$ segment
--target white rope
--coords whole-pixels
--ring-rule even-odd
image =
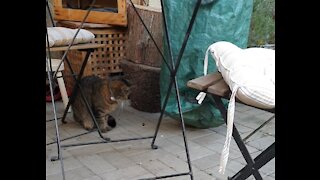
[[[229,155],[229,151],[232,134],[233,129],[233,125],[235,108],[235,97],[236,93],[239,88],[239,86],[237,85],[235,85],[232,91],[232,93],[231,97],[229,101],[228,107],[227,118],[227,133],[225,143],[221,154],[219,170],[220,173],[223,174],[225,173],[225,170],[227,163]]]
[[[207,75],[208,69],[208,55],[209,51],[211,48],[211,46],[209,46],[206,52],[204,62],[204,76]],[[196,100],[198,100],[198,104],[201,104],[205,98],[206,97],[206,93],[205,92],[201,92],[197,95]]]

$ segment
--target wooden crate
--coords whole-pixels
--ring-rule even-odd
[[[96,0],[95,7],[89,14],[85,22],[96,23],[107,24],[123,26],[127,26],[127,19],[126,0]],[[71,8],[67,6],[67,0],[53,0],[55,17],[53,17],[57,20],[62,20],[79,21],[81,22],[84,18],[87,12],[86,8],[89,6],[90,0],[78,0],[68,1]],[[117,12],[104,11],[106,8],[113,9],[117,9]],[[79,4],[77,7],[77,2]]]
[[[120,66],[120,62],[126,55],[125,40],[126,42],[126,28],[113,27],[107,26],[96,28],[91,27],[97,27],[96,25],[86,24],[84,28],[92,32],[95,36],[94,43],[105,44],[104,48],[99,48],[92,52],[90,56],[86,67],[83,76],[96,75],[103,78],[107,77],[110,74],[123,72]],[[80,69],[82,64],[86,53],[74,50],[68,52],[67,56],[73,69],[77,75],[80,71]],[[74,82],[71,76],[71,72],[67,65],[65,65],[65,76],[66,85],[68,89],[73,88]],[[58,25],[60,26],[65,25],[65,27],[76,28],[71,25],[77,26],[73,23],[59,22]]]

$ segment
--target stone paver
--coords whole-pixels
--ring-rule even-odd
[[[81,180],[85,179],[99,180],[96,178],[98,178],[95,174],[86,168],[85,167],[82,167],[74,169],[66,171],[65,172],[65,179],[70,180]],[[46,180],[53,180],[62,179],[62,177],[61,173],[55,173],[57,174],[53,174],[46,177]]]
[[[93,172],[98,175],[104,173],[116,170],[117,168],[114,167],[109,163],[105,160],[99,156],[95,154],[92,155],[83,156],[79,156],[78,159],[78,160],[89,169]]]
[[[151,149],[151,139],[122,142],[107,143],[83,146],[66,147],[62,150],[66,180],[132,180],[179,173],[184,173],[189,171],[181,129],[180,122],[164,115],[155,144],[158,145],[158,149]],[[186,125],[186,132],[189,148],[190,157],[195,180],[226,180],[228,176],[232,176],[246,164],[234,140],[231,141],[230,152],[229,158],[226,170],[226,174],[222,175],[218,171],[221,153],[225,139],[226,129],[226,125],[218,127],[205,129],[197,129]],[[160,113],[149,113],[139,111],[131,107],[127,102],[121,112],[115,112],[111,114],[117,119],[117,127],[102,135],[113,140],[138,137],[153,136]],[[272,115],[237,103],[235,123],[243,138],[269,118]],[[250,138],[247,143],[247,147],[253,158],[257,156],[263,149],[275,141],[275,120],[274,119]],[[57,154],[57,148],[56,144],[46,146],[46,180],[58,180],[62,179],[60,161],[51,162],[50,157]],[[86,132],[80,125],[73,121],[71,112],[67,117],[68,124],[58,122],[60,133],[63,138],[81,133]],[[259,170],[264,180],[275,180],[275,158]],[[98,133],[94,132],[93,133],[65,141],[64,144],[75,143],[84,143],[94,141],[101,141]],[[46,143],[55,140],[55,131],[54,121],[46,123],[47,132],[46,137]],[[190,176],[177,176],[169,179],[176,180],[189,180]],[[47,102],[47,118],[52,118],[52,112],[49,110],[50,104]],[[61,102],[57,102],[57,108],[60,112],[63,110]],[[248,179],[254,179],[252,176]]]

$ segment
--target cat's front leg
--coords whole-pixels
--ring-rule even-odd
[[[73,113],[74,119],[75,121],[80,123],[84,129],[88,130],[89,131],[93,129],[94,128],[94,124],[92,119],[90,115],[87,111],[79,111],[78,109],[74,109]]]
[[[108,117],[107,115],[105,116],[97,117],[96,120],[97,118],[97,122],[100,129],[102,133],[105,133],[110,130],[109,126],[108,126],[106,118]]]
[[[85,129],[89,131],[93,129],[94,128],[94,124],[92,120],[90,119],[92,118],[82,121],[82,125],[84,128]]]

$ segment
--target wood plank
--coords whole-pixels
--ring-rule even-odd
[[[57,21],[57,26],[67,27],[75,29],[79,27],[80,27],[81,23],[82,22],[70,21],[59,21],[58,23]],[[107,24],[88,23],[83,23],[82,29],[83,27],[83,29],[90,28],[110,28],[115,27]]]
[[[198,78],[188,81],[187,84],[188,87],[202,91],[212,95],[222,97],[228,99],[230,98],[231,91],[228,85],[224,80],[222,77],[221,73],[217,72],[216,73],[205,75],[207,76],[202,76]],[[266,109],[257,107],[250,105],[247,104],[241,101],[236,97],[236,102],[247,105],[248,106],[267,111],[273,113],[275,113],[275,108],[270,109]]]
[[[205,91],[208,87],[214,84],[222,79],[222,77],[221,73],[217,72],[218,73],[208,74],[209,75],[199,77],[195,79],[193,79],[187,82],[187,86],[191,88],[196,89],[201,91]]]
[[[104,44],[86,43],[88,44],[80,44],[74,45],[70,47],[70,50],[75,50],[88,49],[92,49],[101,48],[105,46]],[[52,47],[51,46],[50,51],[54,52],[57,51],[66,51],[68,48],[68,46],[58,46],[56,47]],[[46,51],[48,51],[48,48],[46,48]]]
[[[231,92],[229,87],[223,79],[221,79],[221,80],[214,84],[208,87],[207,92],[209,93],[223,97],[228,97],[230,93]]]

